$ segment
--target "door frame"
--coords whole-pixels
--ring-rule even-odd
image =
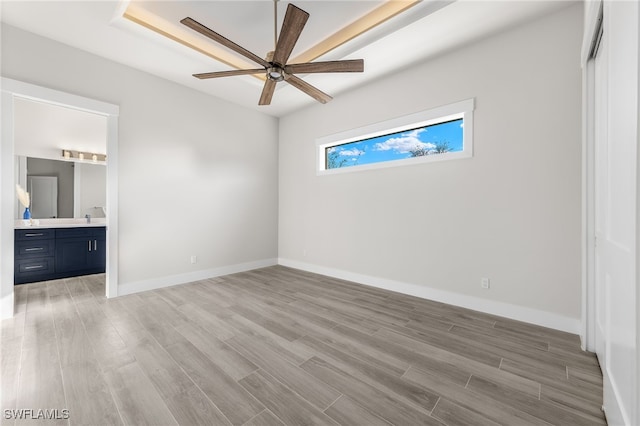
[[[595,352],[596,337],[595,277],[595,142],[595,65],[594,56],[602,23],[603,4],[602,0],[590,2],[585,2],[585,7],[591,7],[586,12],[586,17],[581,55],[582,73],[582,92],[583,96],[582,111],[582,241],[581,246],[582,268],[582,312],[581,341],[582,349]]]
[[[2,126],[0,137],[0,198],[2,202],[0,210],[0,319],[14,317],[14,215],[16,199],[15,190],[14,131],[14,99],[19,98],[47,103],[105,116],[107,120],[106,138],[107,168],[107,189],[106,194],[107,224],[107,254],[105,295],[109,298],[117,296],[118,290],[118,154],[118,129],[119,107],[112,104],[20,81],[1,77],[1,104],[0,111]]]

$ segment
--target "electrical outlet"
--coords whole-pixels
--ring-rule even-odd
[[[197,257],[196,255],[192,255],[190,259],[191,264],[196,264],[197,262]]]
[[[481,278],[481,288],[485,289],[489,289],[490,287],[490,279],[488,278]]]

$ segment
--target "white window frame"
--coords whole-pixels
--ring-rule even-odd
[[[466,158],[473,157],[473,113],[475,105],[475,99],[469,99],[396,118],[354,129],[319,138],[316,141],[316,161],[317,175],[325,175],[354,172],[376,169]],[[326,149],[336,146],[409,130],[438,124],[458,119],[463,118],[463,149],[459,151],[366,164],[330,169],[326,169]]]

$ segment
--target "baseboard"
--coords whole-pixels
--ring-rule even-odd
[[[278,264],[289,267],[358,283],[379,288],[462,307],[486,313],[546,327],[579,335],[581,323],[579,319],[567,317],[553,313],[520,306],[432,288],[410,283],[401,282],[312,264],[279,257]]]
[[[271,266],[277,265],[277,259],[273,258],[249,262],[196,271],[187,273],[161,277],[122,284],[118,286],[118,296],[122,296],[135,293],[183,284],[187,283],[251,270]]]

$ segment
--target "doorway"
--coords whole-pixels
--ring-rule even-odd
[[[15,185],[16,171],[14,157],[14,129],[15,111],[14,107],[16,99],[30,100],[100,115],[106,117],[106,152],[108,160],[106,167],[106,197],[107,255],[105,293],[108,298],[117,296],[118,282],[118,224],[117,185],[118,120],[119,108],[115,105],[2,77],[2,130],[0,141],[0,195],[4,201],[0,210],[0,319],[11,318],[14,312],[14,247]]]

